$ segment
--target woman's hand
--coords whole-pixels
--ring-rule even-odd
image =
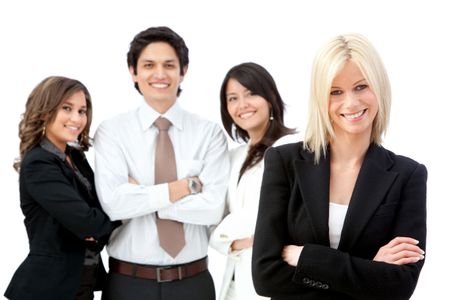
[[[128,181],[129,183],[139,185],[139,184],[133,177],[129,176],[128,177]]]
[[[376,261],[389,263],[393,264],[402,265],[416,262],[424,258],[424,251],[417,246],[420,241],[407,237],[396,237],[387,244],[379,249],[376,255],[373,260]]]
[[[247,238],[235,240],[232,242],[231,247],[232,251],[236,251],[245,249],[250,248],[253,246],[253,240],[254,240],[253,236]]]
[[[281,255],[284,261],[290,265],[296,267],[301,253],[303,249],[303,246],[289,245],[288,245],[283,248],[282,253]]]

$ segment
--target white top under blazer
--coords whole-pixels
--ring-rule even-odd
[[[330,247],[336,249],[337,249],[340,241],[342,229],[348,208],[348,205],[344,205],[330,202],[329,207],[329,231]]]

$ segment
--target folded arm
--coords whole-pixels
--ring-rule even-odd
[[[137,185],[129,182],[129,169],[127,163],[127,158],[113,130],[106,124],[101,125],[97,130],[94,141],[95,150],[95,179],[97,191],[101,205],[112,220],[124,220],[138,217],[153,213],[164,207],[171,205],[168,183],[153,185]]]
[[[248,221],[249,214],[243,210],[240,211],[229,213],[214,230],[211,236],[210,242],[210,246],[225,255],[229,254],[230,252],[234,252],[246,249],[252,247],[253,241],[254,229]]]
[[[221,220],[223,213],[225,202],[225,196],[228,183],[230,165],[226,139],[219,127],[216,127],[211,138],[208,139],[209,143],[208,149],[203,158],[203,166],[199,174],[192,174],[198,176],[203,185],[200,193],[188,195],[170,206],[162,208],[158,212],[160,218],[170,219],[185,223],[200,225],[215,225]]]

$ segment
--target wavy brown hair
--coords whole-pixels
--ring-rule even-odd
[[[60,76],[50,76],[39,83],[30,94],[26,103],[26,108],[19,125],[19,133],[20,143],[19,150],[20,155],[14,164],[14,169],[19,170],[21,161],[27,153],[40,142],[44,135],[46,126],[55,120],[58,110],[64,101],[71,97],[74,94],[80,91],[84,93],[86,99],[87,113],[87,122],[85,128],[78,137],[78,143],[80,148],[85,151],[91,146],[89,140],[89,132],[92,119],[92,108],[91,97],[86,87],[80,81]]]

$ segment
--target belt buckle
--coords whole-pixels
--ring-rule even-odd
[[[173,269],[173,267],[157,267],[156,270],[156,279],[158,283],[161,283],[173,281],[175,279],[165,279],[167,280],[161,279],[161,271],[163,271],[169,269]],[[183,278],[182,275],[182,270],[181,266],[177,266],[179,267],[175,267],[178,271],[178,280],[180,280]]]

